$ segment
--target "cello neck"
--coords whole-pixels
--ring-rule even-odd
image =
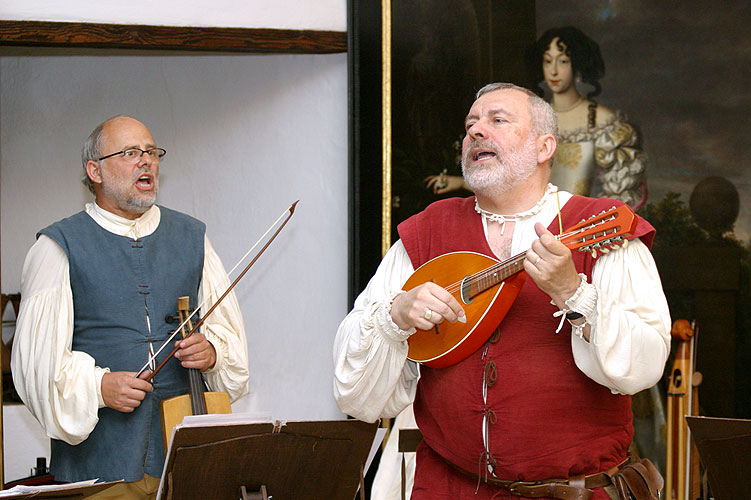
[[[194,368],[188,368],[188,372],[190,388],[189,391],[191,402],[192,415],[204,415],[208,413],[204,396],[203,378],[199,370]],[[192,322],[188,319],[186,323],[186,318],[189,318],[189,296],[178,297],[178,311],[180,318],[180,322],[185,324],[182,329],[181,334],[184,338],[193,327]]]

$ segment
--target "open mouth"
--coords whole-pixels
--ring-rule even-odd
[[[463,154],[463,161],[468,163],[472,162],[473,163],[481,164],[485,162],[497,159],[502,156],[501,151],[497,144],[493,141],[489,139],[475,139],[470,142]]]
[[[473,158],[474,161],[478,161],[485,160],[490,158],[494,158],[496,155],[494,152],[490,151],[486,151],[482,150],[484,151],[478,151],[474,153]]]
[[[154,179],[152,174],[148,173],[142,173],[136,180],[135,185],[138,189],[145,190],[152,190],[154,183]]]

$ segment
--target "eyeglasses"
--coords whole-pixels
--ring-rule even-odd
[[[153,148],[146,150],[133,147],[98,158],[99,161],[119,155],[127,162],[134,163],[138,162],[144,153],[149,155],[152,160],[156,162],[166,154],[166,150],[161,148]]]

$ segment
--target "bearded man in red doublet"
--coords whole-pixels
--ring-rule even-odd
[[[658,274],[649,250],[655,229],[640,218],[628,247],[602,255],[571,251],[554,236],[560,226],[567,227],[620,203],[613,200],[587,198],[560,191],[548,182],[556,143],[557,121],[549,105],[530,92],[510,84],[492,84],[480,90],[466,118],[462,171],[475,196],[438,201],[398,226],[400,240],[390,249],[370,283],[340,326],[334,348],[335,368],[334,392],[341,410],[365,421],[393,417],[413,401],[416,420],[424,438],[418,450],[412,499],[509,498],[509,483],[562,479],[564,487],[524,490],[536,498],[567,498],[566,486],[591,490],[595,499],[608,499],[602,474],[625,460],[633,434],[629,396],[658,382],[669,352],[670,317]],[[438,284],[428,282],[404,292],[401,288],[415,269],[437,256],[456,251],[473,251],[502,261],[525,251],[524,271],[529,276],[505,318],[485,345],[457,364],[444,368],[428,368],[407,360],[407,339],[416,331],[465,320],[465,305]]]

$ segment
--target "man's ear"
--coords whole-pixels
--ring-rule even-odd
[[[557,141],[554,135],[550,134],[541,135],[537,140],[538,164],[544,164],[550,161],[555,154],[557,147]]]
[[[86,171],[87,175],[91,181],[95,184],[102,184],[101,167],[101,163],[90,159],[86,164]]]

